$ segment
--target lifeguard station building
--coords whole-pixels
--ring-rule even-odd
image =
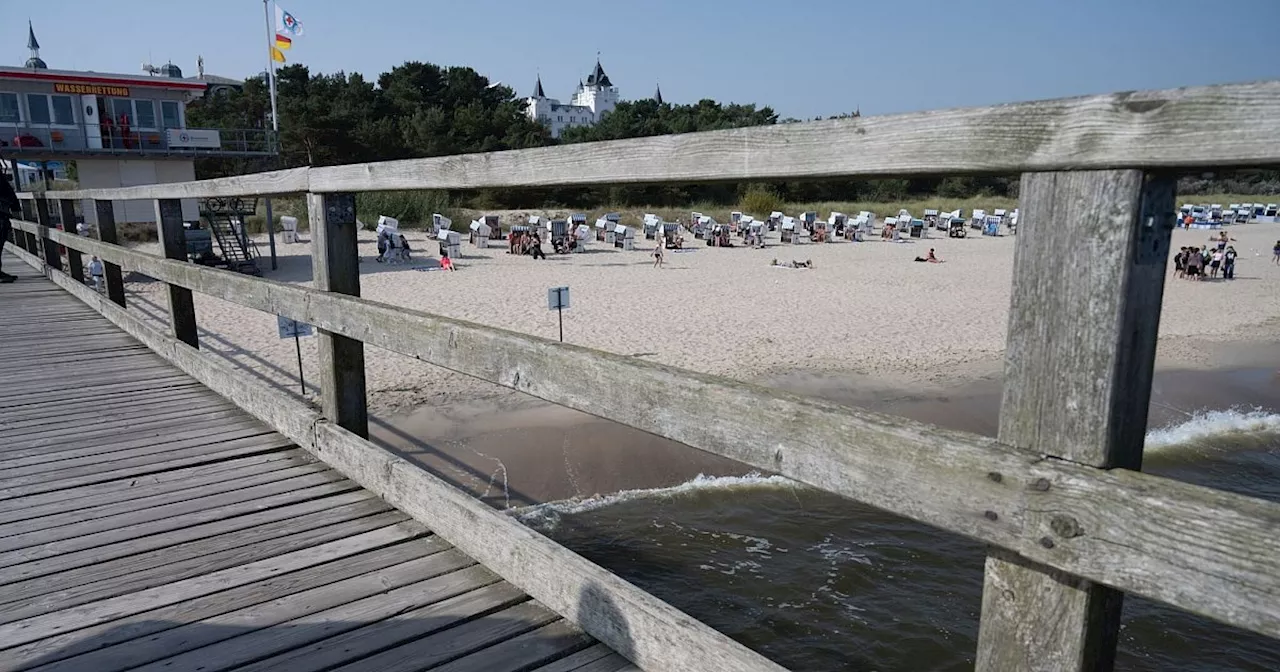
[[[186,108],[189,102],[227,90],[229,79],[204,76],[202,65],[198,78],[185,78],[177,66],[170,64],[147,70],[151,74],[131,75],[49,69],[41,58],[34,31],[29,24],[28,47],[31,55],[22,67],[0,66],[0,152],[11,165],[5,166],[20,190],[28,190],[46,180],[68,179],[82,188],[109,188],[195,180],[194,159],[201,157],[269,157],[279,152],[275,136],[269,129],[222,129],[192,128],[187,125]],[[116,202],[116,222],[155,222],[154,205],[148,201]],[[192,200],[183,202],[184,219],[198,219],[198,204]],[[94,207],[82,208],[87,221],[95,223]]]

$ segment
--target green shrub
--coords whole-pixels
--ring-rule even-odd
[[[783,201],[776,191],[766,185],[751,185],[742,195],[739,201],[739,208],[742,212],[758,217],[768,217],[769,213],[783,209]]]
[[[357,217],[369,227],[374,227],[379,216],[384,215],[399,220],[402,228],[429,228],[434,213],[450,216],[450,203],[448,193],[441,191],[391,191],[362,193],[357,195]]]

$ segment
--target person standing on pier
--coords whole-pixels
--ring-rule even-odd
[[[0,174],[0,253],[2,253],[12,228],[10,216],[10,212],[20,210],[20,204],[13,187],[7,178]],[[0,283],[13,283],[17,277],[0,271]],[[3,162],[4,158],[0,156],[0,162]]]

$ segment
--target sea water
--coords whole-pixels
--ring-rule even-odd
[[[512,511],[522,521],[792,670],[972,670],[980,612],[984,547],[978,543],[773,476],[751,475],[728,478],[700,477],[673,488],[624,491],[612,495],[543,504]],[[1280,415],[1261,409],[1241,408],[1188,414],[1180,421],[1147,433],[1144,471],[1272,501],[1280,501]],[[1129,595],[1125,601],[1118,670],[1280,670],[1280,642]]]

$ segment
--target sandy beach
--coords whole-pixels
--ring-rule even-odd
[[[667,252],[663,268],[653,269],[652,241],[639,240],[635,251],[625,252],[595,242],[586,253],[536,259],[506,254],[505,242],[480,250],[464,241],[456,273],[414,270],[435,264],[436,244],[419,231],[405,231],[416,258],[404,266],[375,263],[375,234],[361,231],[362,294],[367,299],[556,339],[556,313],[547,309],[547,288],[569,285],[573,304],[564,314],[565,341],[684,368],[892,410],[877,400],[931,399],[998,394],[1016,237],[933,238],[926,241],[782,245],[772,233],[765,249],[709,248],[694,240],[683,252]],[[367,379],[375,436],[499,506],[619,489],[671,485],[698,473],[741,473],[740,465],[376,348],[367,348]],[[1271,247],[1280,237],[1280,224],[1255,223],[1228,228],[1239,256],[1236,280],[1194,282],[1172,278],[1172,261],[1164,297],[1157,367],[1165,371],[1275,366],[1280,360],[1280,267],[1271,262]],[[278,339],[275,316],[196,294],[202,348],[225,357],[284,390],[298,392],[294,343]],[[279,270],[261,260],[267,278],[302,284],[311,282],[310,245],[278,244]],[[131,306],[157,319],[166,313],[162,283],[128,282]],[[309,397],[315,398],[315,342],[304,338],[302,352]],[[1173,247],[1207,243],[1209,230],[1177,230]],[[773,268],[773,261],[812,260],[813,269]],[[932,247],[945,264],[913,263]]]

